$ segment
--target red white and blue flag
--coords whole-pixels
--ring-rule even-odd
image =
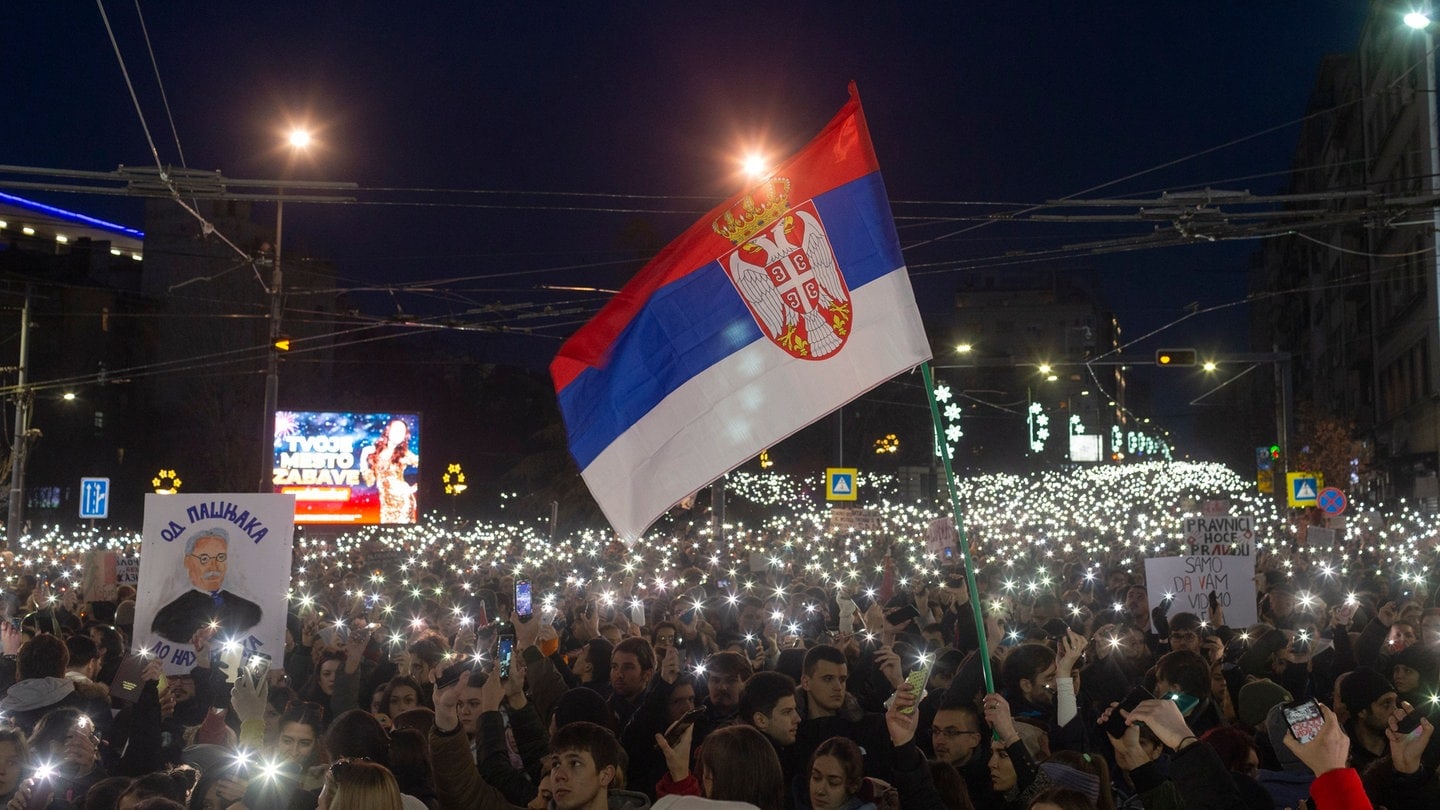
[[[850,100],[815,139],[754,188],[715,209],[660,252],[601,312],[566,342],[550,366],[571,450],[594,497],[619,535],[631,542],[674,504],[769,447],[890,378],[929,359],[930,351],[913,295],[859,99],[852,84]]]

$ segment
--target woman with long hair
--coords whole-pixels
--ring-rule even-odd
[[[874,810],[875,804],[861,802],[858,797],[864,782],[864,769],[863,758],[859,748],[852,740],[842,737],[832,737],[819,745],[812,754],[808,765],[809,783],[809,806],[815,810],[859,810],[864,807]]]
[[[385,684],[379,702],[379,713],[392,719],[402,713],[418,707],[433,708],[419,682],[410,676],[398,675]]]
[[[374,444],[362,452],[361,471],[366,484],[377,487],[379,503],[379,523],[384,524],[415,523],[417,518],[416,486],[405,481],[405,469],[418,465],[418,456],[409,450],[410,433],[408,424],[404,420],[396,418],[391,420],[384,431]]]
[[[90,717],[76,709],[67,707],[49,710],[38,722],[29,740],[29,748],[37,764],[36,777],[22,783],[11,804],[25,797],[27,810],[72,810],[83,806],[85,796],[90,787],[107,776],[100,762],[99,751],[100,738]]]
[[[676,774],[686,768],[693,729],[687,729],[674,747],[663,747],[671,774],[661,786],[674,785],[679,792],[663,796],[653,806],[654,810],[701,810],[717,802],[744,802],[764,810],[783,810],[785,783],[781,766],[774,747],[764,735],[752,726],[742,724],[721,728],[706,736],[698,753],[698,772],[693,778],[686,772],[676,778]],[[694,789],[697,780],[703,797],[683,794]]]
[[[395,777],[383,766],[370,762],[340,758],[330,765],[318,802],[318,810],[402,810],[402,800]]]

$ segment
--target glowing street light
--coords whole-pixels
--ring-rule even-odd
[[[278,191],[271,283],[268,290],[270,301],[269,326],[269,339],[264,396],[264,410],[261,437],[262,458],[259,491],[263,493],[273,491],[274,440],[275,422],[278,405],[278,365],[282,342],[283,277],[281,264],[283,232],[283,185]],[[311,145],[313,139],[308,129],[296,127],[289,132],[287,139],[292,151],[291,158]],[[288,339],[284,348],[288,350]]]
[[[753,178],[761,178],[766,174],[768,167],[764,157],[757,153],[749,153],[742,160],[741,164],[742,170],[749,176]]]
[[[1428,15],[1419,11],[1413,11],[1404,15],[1403,22],[1412,29],[1422,30],[1426,28],[1430,25],[1431,21]]]

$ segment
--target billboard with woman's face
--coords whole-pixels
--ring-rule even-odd
[[[273,492],[296,495],[296,523],[361,524],[414,524],[418,516],[417,494],[419,477],[419,414],[409,413],[378,413],[277,411],[274,442]]]

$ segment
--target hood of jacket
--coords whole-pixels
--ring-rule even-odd
[[[9,712],[27,711],[50,706],[63,700],[75,691],[75,683],[64,677],[45,677],[21,680],[11,686],[0,704],[0,711]]]
[[[644,794],[639,792],[626,790],[609,790],[608,795],[608,804],[609,810],[647,810],[651,806],[648,797]]]

